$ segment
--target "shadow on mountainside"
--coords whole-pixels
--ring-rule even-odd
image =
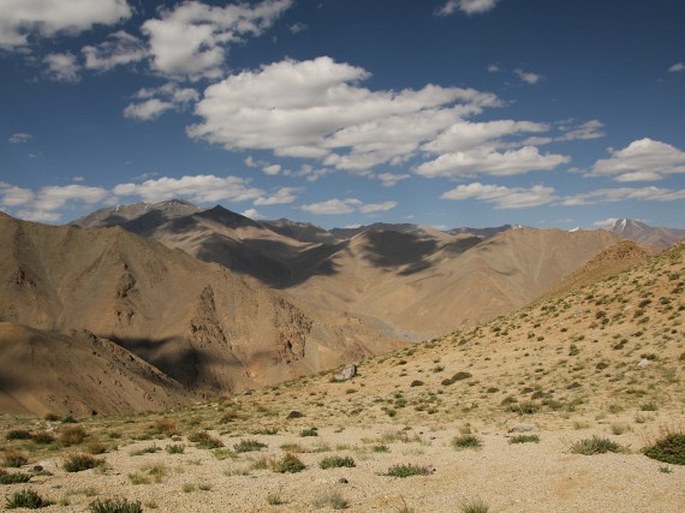
[[[242,369],[241,362],[218,355],[216,351],[211,353],[202,349],[194,347],[187,341],[180,337],[166,338],[153,340],[138,338],[124,338],[109,334],[105,337],[121,346],[158,369],[190,390],[200,388],[206,390],[223,391],[226,387],[219,383],[208,369],[210,365],[214,367],[233,367],[237,369]]]

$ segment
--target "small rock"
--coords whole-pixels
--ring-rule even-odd
[[[332,379],[336,382],[342,382],[350,380],[357,375],[357,365],[353,363],[344,368],[341,372],[334,375]]]
[[[648,360],[646,359],[642,359],[638,362],[637,367],[640,369],[644,369],[651,365],[651,362]]]
[[[533,424],[516,424],[509,428],[508,432],[511,433],[517,433],[530,432],[535,430],[536,426]]]
[[[347,484],[350,482],[345,478],[343,477],[338,480],[338,483],[343,484]]]

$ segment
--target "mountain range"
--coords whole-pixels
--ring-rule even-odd
[[[627,221],[615,225],[613,230],[543,230],[513,225],[484,229],[456,228],[447,232],[424,226],[379,223],[363,227],[331,230],[286,220],[256,221],[218,206],[204,210],[184,201],[174,200],[155,204],[139,203],[102,209],[63,227],[21,221],[0,213],[0,299],[0,411],[19,413],[75,412],[80,413],[158,410],[314,373],[399,348],[412,341],[435,337],[510,313],[541,296],[609,276],[655,252],[622,242],[616,231],[660,247],[680,232]]]

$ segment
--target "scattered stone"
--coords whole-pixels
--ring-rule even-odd
[[[509,428],[508,433],[519,433],[530,432],[536,430],[536,426],[533,424],[516,424]]]
[[[336,382],[342,382],[350,380],[356,376],[357,372],[357,366],[354,362],[344,368],[341,372],[334,375],[332,379]]]
[[[343,484],[347,484],[350,482],[345,478],[343,477],[338,480],[338,483]]]
[[[290,420],[291,419],[301,418],[304,417],[304,414],[298,411],[294,410],[287,415],[286,419]]]
[[[638,361],[637,367],[640,369],[644,369],[651,365],[651,363],[649,360],[645,359],[641,359],[639,363]]]

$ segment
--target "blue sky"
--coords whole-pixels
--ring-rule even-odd
[[[266,0],[250,2],[114,0],[0,0],[0,209],[19,218],[59,224],[112,204],[183,198],[202,206],[220,205],[255,218],[287,218],[331,227],[386,222],[409,222],[447,228],[517,223],[542,227],[597,227],[623,216],[653,224],[685,228],[685,3],[680,0],[601,2],[594,0]]]

